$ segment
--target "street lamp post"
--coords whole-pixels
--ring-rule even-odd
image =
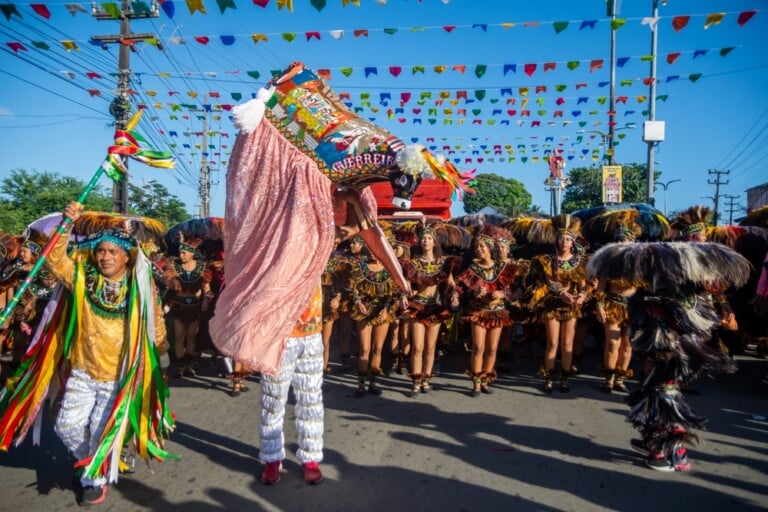
[[[610,165],[613,165],[614,161],[613,156],[615,143],[613,143],[613,139],[614,133],[623,130],[627,130],[636,128],[635,123],[627,123],[625,126],[614,129],[608,133],[598,130],[579,130],[575,133],[593,133],[599,135],[601,138],[601,146],[608,146],[606,154],[603,156],[603,160],[607,159]]]
[[[667,194],[668,186],[676,182],[682,181],[682,179],[674,179],[664,182],[656,182],[656,184],[661,186],[663,188],[664,192],[664,214],[666,217],[667,213]]]

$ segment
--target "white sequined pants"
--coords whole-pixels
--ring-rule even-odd
[[[118,381],[97,381],[81,370],[73,369],[66,383],[60,409],[58,413],[54,429],[66,447],[78,461],[94,453],[107,422],[117,394],[118,386]],[[99,478],[95,479],[81,478],[83,486],[94,485],[102,485],[106,484],[106,478]]]
[[[322,392],[323,374],[323,350],[322,335],[318,333],[304,337],[288,338],[281,362],[279,375],[275,377],[263,374],[261,380],[260,459],[266,463],[285,459],[284,418],[289,389],[292,385],[296,401],[295,410],[298,443],[297,458],[300,463],[317,462],[322,460],[324,424],[324,412]]]

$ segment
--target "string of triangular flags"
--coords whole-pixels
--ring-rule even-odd
[[[692,17],[705,17],[703,28],[707,29],[714,25],[720,25],[727,15],[738,14],[736,21],[739,26],[743,26],[752,19],[759,10],[736,11],[691,15],[679,15],[671,17],[671,26],[677,33],[687,27]],[[485,31],[490,27],[499,27],[506,29],[520,26],[527,28],[551,25],[557,34],[561,33],[571,26],[571,20],[560,21],[538,21],[518,23],[512,22],[461,25],[461,27],[469,26]],[[644,17],[640,18],[616,18],[609,20],[577,20],[573,23],[579,25],[579,29],[594,28],[597,23],[604,21],[610,21],[612,29],[617,30],[631,20],[640,20],[641,24],[655,28],[662,17]],[[119,20],[123,12],[119,2],[100,2],[97,6],[94,2],[93,9]],[[151,4],[144,1],[131,1],[130,5],[131,13],[136,16],[149,16],[155,13]],[[0,11],[8,22],[15,17],[22,19],[23,17],[16,4],[8,3],[0,3]],[[196,13],[209,14],[203,0],[184,0],[191,16]],[[46,4],[42,3],[20,4],[26,5],[37,15],[46,19],[51,19],[52,13]],[[78,3],[64,3],[65,10],[73,17],[79,14],[91,15],[91,10]],[[176,2],[169,0],[160,0],[159,4],[162,11],[168,18],[173,19],[176,12]],[[389,35],[399,32],[399,28],[385,28],[383,29],[358,29],[352,32],[362,31],[354,37],[367,36],[369,32],[380,31]],[[225,13],[227,9],[237,10],[234,0],[215,0],[221,14]],[[458,25],[447,25],[439,27],[408,27],[408,31],[420,31],[437,28],[450,32],[456,29]],[[293,12],[294,0],[275,0],[278,9]],[[320,12],[327,6],[327,0],[310,0],[310,4]],[[321,38],[321,31],[304,32],[308,41]],[[360,0],[341,0],[342,7],[350,5],[360,7]],[[254,5],[265,8],[269,5],[270,0],[251,0]],[[329,31],[331,37],[337,39],[343,36],[343,31]],[[389,0],[374,0],[378,5],[386,5]],[[451,0],[441,0],[443,4],[448,4]]]

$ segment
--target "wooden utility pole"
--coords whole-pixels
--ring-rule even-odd
[[[130,52],[135,50],[135,45],[139,42],[149,39],[156,39],[153,34],[132,34],[130,25],[131,19],[144,18],[157,18],[159,14],[159,4],[153,0],[149,6],[145,3],[122,0],[120,11],[104,11],[95,1],[92,5],[92,15],[98,20],[120,20],[120,35],[91,36],[91,42],[100,43],[105,50],[108,44],[120,43],[119,50],[117,85],[117,93],[109,108],[110,113],[115,119],[115,127],[123,130],[131,116],[130,93]],[[119,183],[113,183],[113,211],[125,214],[128,210],[128,177]]]
[[[713,180],[708,180],[708,183],[715,185],[715,194],[713,199],[714,205],[714,212],[715,226],[717,225],[719,220],[718,216],[719,206],[720,189],[720,185],[725,185],[729,183],[729,181],[721,181],[720,177],[724,174],[729,175],[731,170],[727,171],[709,170],[708,173],[717,177]]]

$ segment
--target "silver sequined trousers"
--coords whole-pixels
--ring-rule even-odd
[[[55,424],[55,431],[65,446],[78,461],[95,453],[104,429],[109,419],[112,408],[117,395],[118,381],[99,381],[92,378],[85,372],[77,369],[73,369],[66,383],[61,405]],[[94,480],[82,478],[83,485],[102,485],[106,483],[106,478],[99,478]]]
[[[288,338],[280,365],[280,374],[276,377],[262,374],[261,382],[260,459],[266,463],[285,459],[285,441],[284,430],[285,408],[291,386],[296,400],[295,411],[298,442],[297,458],[300,463],[317,462],[322,460],[324,424],[324,412],[322,392],[323,374],[323,350],[322,335],[318,333],[306,337]]]

